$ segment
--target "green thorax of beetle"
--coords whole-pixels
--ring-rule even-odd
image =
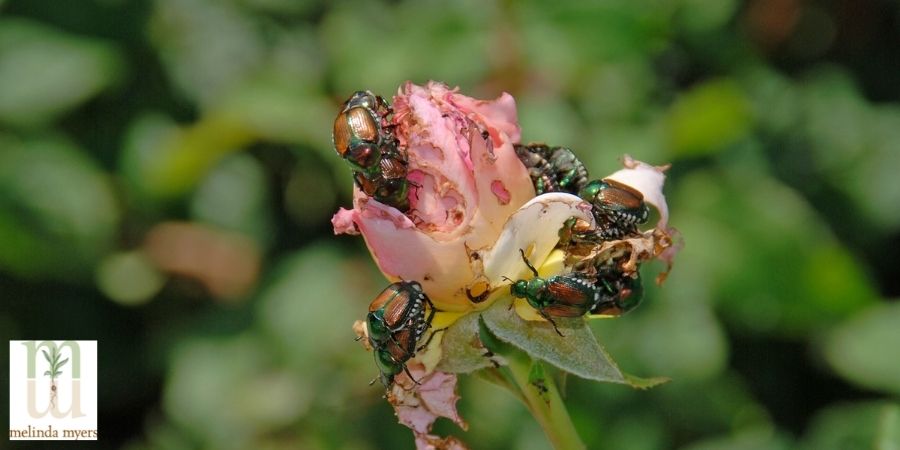
[[[618,239],[637,232],[637,226],[646,222],[649,217],[649,209],[643,199],[643,195],[638,191],[628,186],[610,179],[589,181],[579,193],[580,197],[591,203],[597,228],[596,232],[601,239],[606,240]]]
[[[540,277],[537,271],[524,256],[524,252],[520,250],[523,260],[535,276],[529,280],[517,280],[511,285],[510,292],[514,297],[523,298],[543,317],[551,323],[556,331],[560,334],[553,317],[571,318],[583,316],[600,300],[600,291],[595,287],[590,278],[578,273],[572,273],[561,275],[556,275],[545,279]]]

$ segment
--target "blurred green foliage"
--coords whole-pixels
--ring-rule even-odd
[[[354,342],[350,326],[384,284],[359,238],[333,237],[328,219],[338,207],[350,205],[350,174],[331,149],[330,128],[337,106],[350,92],[363,87],[390,96],[403,81],[441,80],[484,99],[508,90],[517,100],[524,139],[575,147],[595,176],[614,171],[623,152],[656,164],[672,162],[667,188],[673,220],[687,242],[665,287],[649,286],[644,306],[624,318],[591,322],[591,327],[623,369],[637,374],[670,376],[674,381],[646,392],[568,377],[569,405],[576,425],[591,449],[891,449],[900,447],[900,316],[896,299],[900,292],[900,150],[900,7],[893,1],[710,0],[571,2],[196,0],[120,1],[6,0],[0,11],[0,337],[100,339],[100,448],[159,449],[410,448],[413,440],[369,381],[377,372],[370,355]],[[547,449],[541,430],[512,397],[468,376],[461,383],[461,407],[469,432],[439,421],[437,432],[458,434],[474,448]],[[647,267],[646,280],[662,268]]]

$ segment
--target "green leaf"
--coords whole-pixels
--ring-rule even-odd
[[[491,357],[489,351],[479,338],[479,314],[471,313],[461,317],[445,330],[441,341],[442,355],[436,370],[445,372],[458,373],[469,373],[492,366],[492,359],[499,362],[499,357]]]
[[[559,336],[549,323],[525,321],[512,310],[510,298],[503,298],[498,300],[489,308],[482,313],[485,325],[499,339],[521,349],[533,357],[547,362],[563,370],[583,378],[604,382],[610,382],[628,384],[623,374],[596,340],[583,319],[569,320],[557,320],[560,331],[564,336]]]
[[[60,371],[56,371],[53,373],[53,377],[55,378],[62,374],[62,372]]]
[[[825,356],[830,365],[843,377],[863,386],[900,395],[900,368],[895,357],[890,354],[892,349],[900,348],[900,304],[881,304],[868,309],[836,329],[826,341]]]
[[[116,49],[103,42],[61,32],[33,21],[8,18],[0,22],[0,122],[20,126],[33,126],[47,123],[105,89],[117,78],[120,71],[120,62]]]
[[[89,156],[87,152],[64,139],[60,139],[51,134],[23,139],[0,135],[0,207],[0,268],[23,277],[52,277],[67,280],[90,276],[95,263],[114,244],[119,218],[119,202],[110,179]]]
[[[645,378],[623,373],[627,383],[632,387],[637,389],[644,390],[652,388],[670,382],[671,378],[663,376],[651,377]]]
[[[53,363],[49,355],[46,350],[42,350],[42,352],[46,359],[48,363],[52,365]]]
[[[900,436],[896,430],[900,430],[900,406],[895,402],[875,401],[877,402],[862,402],[829,407],[818,413],[812,420],[802,440],[801,450],[832,450],[855,449],[893,450],[900,447]]]
[[[893,450],[900,449],[900,405],[892,404],[884,407],[881,413],[878,424],[878,428],[876,433],[875,448],[879,450]]]
[[[68,362],[69,358],[65,358],[56,365],[57,369],[61,368],[63,366]]]
[[[679,157],[705,155],[718,152],[745,136],[750,129],[753,119],[746,95],[734,81],[727,79],[709,81],[696,87],[685,93],[676,101],[668,115],[668,126],[670,145],[674,155]]]
[[[49,371],[45,371],[44,374],[46,376],[51,376],[51,372],[48,370]]]

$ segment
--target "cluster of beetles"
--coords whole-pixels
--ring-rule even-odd
[[[537,195],[550,192],[566,192],[580,197],[591,204],[595,225],[573,217],[561,227],[558,247],[570,254],[588,254],[605,242],[635,236],[639,233],[638,226],[648,221],[649,211],[641,193],[630,187],[609,179],[590,180],[587,170],[570,148],[533,143],[526,145],[515,144],[516,154],[527,170]],[[350,166],[356,186],[369,197],[406,213],[409,209],[408,195],[411,183],[407,178],[408,168],[407,155],[395,135],[391,107],[383,98],[368,91],[357,91],[344,103],[334,122],[333,139],[335,150]],[[578,262],[571,273],[542,278],[520,249],[522,259],[533,275],[532,279],[511,280],[510,292],[514,297],[523,298],[561,334],[554,319],[579,317],[588,314],[617,316],[632,310],[640,303],[643,293],[639,272],[625,272],[623,265],[630,255],[624,251]],[[410,280],[392,283],[371,302],[366,319],[368,339],[384,386],[389,389],[397,375],[404,371],[415,382],[405,365],[417,352],[426,347],[438,330],[432,330],[425,339],[435,314],[434,306],[418,281]]]

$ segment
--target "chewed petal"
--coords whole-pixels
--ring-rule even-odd
[[[559,240],[558,232],[566,220],[574,216],[592,223],[593,218],[590,212],[590,206],[579,197],[564,193],[549,193],[536,197],[528,202],[512,215],[506,223],[496,243],[490,248],[483,251],[482,256],[484,263],[484,274],[493,288],[506,283],[504,277],[514,280],[525,277],[529,272],[519,253],[521,249],[532,264],[538,267],[542,265]]]
[[[500,135],[501,146],[494,148],[491,142],[483,138],[474,128],[470,133],[470,146],[472,150],[472,159],[475,169],[475,182],[478,194],[478,214],[470,223],[472,229],[467,244],[472,248],[477,249],[492,245],[511,215],[529,200],[534,198],[534,189],[527,172],[515,153],[512,144],[504,134]],[[504,195],[497,195],[500,190]]]
[[[641,192],[646,202],[654,206],[659,212],[660,218],[656,228],[666,230],[668,221],[668,209],[665,197],[662,190],[665,180],[665,172],[670,166],[655,166],[632,159],[629,155],[625,155],[623,162],[625,167],[605,178],[611,179],[631,187]]]
[[[346,234],[355,235],[359,233],[354,223],[354,219],[357,213],[355,210],[348,210],[344,208],[340,208],[337,213],[335,213],[332,219],[332,223],[335,235]]]
[[[521,130],[518,123],[515,99],[509,94],[504,92],[501,96],[493,100],[480,100],[454,93],[452,96],[452,101],[463,110],[471,111],[481,117],[481,122],[494,124],[497,129],[507,135],[511,141],[516,143],[520,141]]]
[[[382,205],[378,202],[361,200],[356,206],[361,212],[354,219],[379,269],[391,280],[414,280],[420,282],[436,307],[444,311],[464,311],[470,307],[462,288],[473,278],[465,242],[461,240],[449,241],[437,241],[414,226],[410,219],[395,209]]]

